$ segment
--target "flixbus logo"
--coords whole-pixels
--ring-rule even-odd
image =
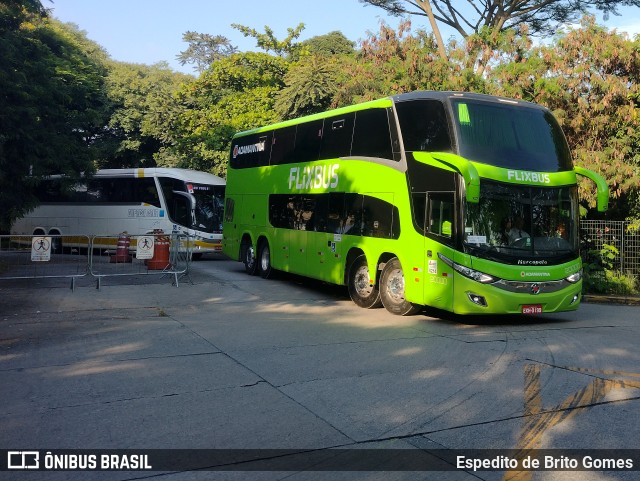
[[[546,183],[550,183],[551,181],[549,174],[545,174],[536,172],[523,171],[513,170],[508,170],[507,175],[509,180],[515,180],[519,182]]]
[[[336,188],[339,182],[339,178],[338,174],[339,164],[322,165],[299,167],[291,167],[289,173],[288,184],[289,190],[296,189],[308,189],[331,188]]]

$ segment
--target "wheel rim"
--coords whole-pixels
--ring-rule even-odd
[[[246,264],[248,268],[252,268],[256,261],[255,257],[255,253],[253,247],[254,246],[249,246],[246,250],[245,260],[245,264]]]
[[[394,269],[389,275],[387,280],[386,287],[387,292],[390,298],[394,303],[399,304],[405,301],[404,293],[404,278],[403,273],[401,269]]]
[[[270,252],[268,246],[265,246],[262,251],[261,260],[261,268],[263,271],[267,271],[270,267]]]
[[[369,275],[368,267],[365,265],[359,267],[356,272],[354,278],[354,287],[356,292],[359,297],[365,298],[369,297],[372,293],[374,289],[370,282]]]

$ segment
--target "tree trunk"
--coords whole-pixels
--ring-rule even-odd
[[[446,61],[449,59],[446,52],[444,43],[442,37],[431,7],[429,0],[416,0],[420,6],[424,11],[428,17],[435,38],[437,43],[439,53],[442,59]]]

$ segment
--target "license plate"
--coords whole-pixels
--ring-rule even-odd
[[[521,310],[522,314],[540,314],[544,311],[542,305],[523,305]]]

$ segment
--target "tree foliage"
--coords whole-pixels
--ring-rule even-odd
[[[554,43],[532,49],[523,56],[500,66],[494,72],[497,93],[540,103],[550,108],[562,122],[563,129],[572,148],[576,163],[600,173],[609,181],[614,201],[610,215],[626,216],[638,208],[637,199],[640,186],[640,131],[638,127],[640,114],[640,38],[632,41],[622,35],[597,26],[592,18],[585,18],[581,28],[572,30],[558,37]],[[583,197],[592,197],[584,190]]]
[[[288,62],[282,58],[264,53],[246,52],[237,53],[216,62],[194,82],[184,84],[178,95],[182,110],[175,120],[173,131],[174,144],[172,150],[179,161],[178,166],[208,171],[225,175],[231,139],[234,133],[276,121],[278,117],[274,110],[275,95],[284,87],[284,80],[288,67]]]
[[[329,108],[338,89],[336,83],[339,72],[339,66],[335,60],[321,55],[309,55],[302,58],[296,65],[291,67],[284,79],[286,86],[278,93],[274,108],[283,119],[292,118],[323,111]]]
[[[64,172],[72,177],[96,167],[177,166],[209,171],[224,175],[232,136],[237,132],[289,118],[390,95],[417,90],[456,90],[495,94],[533,101],[548,106],[561,122],[577,163],[605,175],[613,189],[611,217],[640,216],[640,132],[638,125],[640,102],[640,42],[602,28],[589,18],[582,25],[534,46],[529,34],[545,31],[533,21],[544,21],[548,27],[563,18],[573,18],[582,7],[607,11],[635,2],[579,2],[547,1],[545,5],[568,8],[553,17],[536,2],[469,2],[464,16],[443,0],[366,1],[384,8],[403,8],[416,14],[426,2],[441,22],[445,14],[458,21],[468,35],[461,40],[449,40],[444,57],[435,32],[413,31],[407,20],[395,30],[383,24],[356,49],[339,31],[298,42],[302,23],[281,40],[266,26],[263,34],[249,27],[235,26],[246,35],[254,38],[263,52],[235,52],[224,37],[188,32],[194,50],[182,52],[185,63],[191,60],[202,71],[198,78],[173,72],[164,64],[149,66],[115,62],[76,27],[49,20],[39,0],[0,1],[0,171],[0,223],[4,226],[34,205],[31,187],[44,175]],[[528,21],[516,25],[516,9],[501,23],[496,19],[506,7],[531,8]],[[580,193],[587,199],[594,199],[592,187],[586,183]]]
[[[151,167],[159,163],[168,163],[176,160],[169,151],[173,143],[171,128],[173,120],[182,110],[174,93],[185,83],[193,82],[193,77],[172,71],[167,65],[162,63],[151,66],[118,62],[109,62],[109,71],[106,83],[106,92],[111,103],[111,115],[109,119],[105,145],[96,161],[97,166],[102,168]]]
[[[104,92],[105,69],[95,57],[98,53],[104,57],[104,52],[87,41],[81,32],[45,18],[34,1],[0,3],[0,101],[0,228],[8,228],[12,221],[34,207],[37,202],[32,190],[43,176],[62,172],[76,178],[82,171],[92,171],[92,158],[107,120],[107,101]]]
[[[347,55],[355,53],[355,43],[350,40],[340,31],[333,31],[327,34],[316,36],[302,42],[302,45],[306,50],[310,54],[322,56]]]
[[[504,40],[504,32],[513,31],[533,35],[546,35],[553,34],[559,26],[578,21],[580,17],[589,11],[599,11],[605,15],[618,14],[618,8],[625,6],[640,6],[640,0],[477,0],[469,0],[465,2],[450,0],[359,0],[365,4],[377,6],[394,15],[413,15],[424,16],[428,18],[442,58],[447,60],[448,56],[440,31],[440,26],[446,26],[458,32],[465,42],[469,41],[473,47],[468,52],[467,66],[475,65],[476,71],[480,76],[484,71],[493,54]]]
[[[232,27],[238,30],[246,37],[253,37],[256,41],[256,46],[268,53],[272,51],[278,56],[284,57],[287,56],[297,56],[301,47],[300,43],[295,41],[299,38],[305,26],[302,22],[296,27],[287,29],[288,36],[281,40],[276,37],[274,31],[268,26],[264,27],[265,33],[260,33],[253,28],[237,24],[232,24]]]
[[[231,44],[229,39],[221,35],[214,35],[199,33],[192,31],[188,31],[183,34],[183,41],[189,44],[188,48],[176,57],[179,61],[181,65],[193,64],[196,72],[201,73],[212,65],[216,61],[229,56],[238,51],[236,47]]]
[[[559,25],[576,22],[588,11],[599,11],[605,15],[618,14],[618,8],[626,6],[640,6],[640,0],[480,0],[468,0],[464,2],[451,0],[359,0],[363,3],[379,7],[394,15],[409,15],[428,16],[427,10],[432,10],[436,21],[457,31],[465,39],[474,34],[480,34],[482,30],[487,28],[493,31],[503,31],[511,29],[517,29],[522,25],[527,25],[530,33],[537,34],[553,34]]]
[[[342,69],[338,83],[340,87],[333,102],[337,105],[343,105],[416,90],[459,90],[484,91],[484,80],[459,63],[444,60],[440,57],[435,39],[424,31],[411,32],[411,21],[403,21],[396,30],[382,23],[379,31],[363,41],[360,52]]]

